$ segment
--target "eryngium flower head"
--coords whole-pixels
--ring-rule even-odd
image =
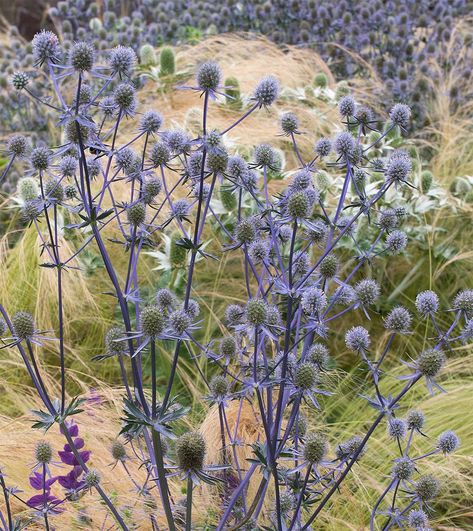
[[[138,202],[129,206],[126,210],[128,222],[133,226],[136,227],[145,222],[146,216],[146,208],[145,204],[141,202]]]
[[[371,305],[375,303],[379,297],[380,293],[380,288],[376,281],[369,279],[365,279],[358,282],[354,287],[357,298],[360,303],[365,306]]]
[[[276,160],[276,155],[274,150],[271,145],[265,144],[260,144],[255,147],[254,157],[256,166],[261,167],[267,166],[268,167],[272,167]]]
[[[260,107],[265,106],[270,106],[275,102],[279,95],[280,88],[278,80],[273,76],[267,76],[262,79],[258,84],[255,89],[253,97],[258,103]]]
[[[237,241],[241,244],[249,243],[255,240],[258,232],[256,224],[254,218],[247,218],[240,221],[235,229],[234,236]]]
[[[392,331],[397,333],[404,334],[408,332],[411,326],[412,321],[412,317],[409,311],[405,308],[401,306],[397,306],[391,310],[385,319],[385,328]]]
[[[91,489],[96,487],[100,484],[101,478],[99,472],[93,469],[90,469],[85,473],[84,478],[84,483],[86,488]]]
[[[161,333],[164,329],[166,322],[165,315],[161,307],[156,305],[152,305],[144,308],[141,313],[140,320],[141,324],[141,328],[144,335],[149,337],[154,338]]]
[[[288,490],[281,493],[280,498],[280,508],[281,514],[285,516],[289,515],[296,505],[296,498],[294,494],[289,490]]]
[[[156,133],[162,125],[163,121],[163,117],[159,112],[150,110],[144,113],[140,121],[139,127],[140,131],[150,134]]]
[[[228,394],[229,386],[227,379],[223,376],[217,375],[210,380],[209,387],[212,396],[216,398],[223,398]]]
[[[351,458],[359,449],[363,440],[363,438],[357,435],[344,442],[339,445],[336,452],[339,459],[347,458]],[[367,449],[367,445],[365,444],[360,452],[357,457],[357,460],[361,458],[365,454]]]
[[[214,62],[210,61],[202,64],[198,69],[197,74],[197,84],[200,90],[204,92],[208,91],[213,92],[219,87],[221,80],[221,70],[218,64]]]
[[[162,187],[161,182],[157,177],[151,177],[143,183],[142,194],[143,201],[147,204],[150,204],[154,199],[160,192]]]
[[[407,413],[406,420],[408,429],[413,430],[420,431],[423,427],[425,423],[425,416],[421,411],[417,410],[412,410]]]
[[[337,257],[333,254],[329,254],[322,260],[319,266],[319,270],[321,275],[326,279],[335,277],[338,269],[338,261]]]
[[[262,299],[256,298],[252,298],[247,302],[245,312],[246,319],[250,324],[254,326],[258,326],[264,324],[267,318],[267,306],[266,302]]]
[[[221,355],[231,358],[236,354],[237,350],[237,342],[233,336],[226,336],[220,340],[219,347],[219,351]]]
[[[176,458],[179,468],[184,471],[198,470],[202,469],[206,453],[206,444],[202,435],[198,432],[188,432],[179,437],[176,443]]]
[[[99,176],[102,170],[102,164],[100,159],[92,158],[88,158],[86,161],[88,173],[90,178],[93,179]]]
[[[60,54],[60,46],[58,37],[51,31],[42,30],[41,32],[35,34],[32,41],[33,56],[36,63],[40,65],[46,62],[50,61],[54,63],[58,61]]]
[[[394,228],[398,225],[398,218],[394,209],[388,208],[390,209],[385,209],[381,211],[379,215],[378,222],[381,228],[388,230],[392,230]]]
[[[29,200],[24,203],[21,210],[21,216],[23,220],[28,223],[32,222],[39,217],[42,211],[42,207],[40,202],[35,200]]]
[[[360,326],[355,326],[348,330],[345,336],[345,341],[347,348],[354,352],[363,352],[367,350],[370,344],[370,339],[368,331],[364,327]]]
[[[74,156],[67,155],[60,159],[59,166],[59,171],[63,177],[73,177],[76,173],[78,165],[78,161]]]
[[[25,136],[21,135],[14,135],[9,138],[7,145],[7,150],[10,155],[17,157],[21,157],[25,155],[27,148],[27,140]]]
[[[355,141],[352,135],[348,132],[343,132],[338,134],[334,141],[334,149],[338,155],[346,158],[350,157],[353,153],[355,149]]]
[[[437,443],[437,448],[443,452],[444,454],[448,454],[454,452],[460,445],[460,441],[457,435],[452,430],[447,430],[442,433],[439,437]]]
[[[417,309],[420,314],[424,317],[431,313],[437,313],[439,306],[439,300],[438,295],[434,292],[430,290],[426,290],[419,293],[416,298],[415,303]]]
[[[316,384],[319,378],[319,371],[316,365],[310,362],[303,362],[298,365],[295,369],[294,374],[294,385],[301,390],[304,391],[312,389]]]
[[[12,322],[14,333],[16,337],[22,340],[30,339],[34,335],[35,331],[35,325],[33,317],[30,313],[23,311],[17,311],[12,317]]]
[[[473,317],[473,289],[466,289],[459,292],[455,298],[453,302],[453,309],[461,312],[465,314],[468,318]]]
[[[114,441],[112,444],[111,448],[111,452],[112,456],[115,461],[125,461],[127,458],[126,449],[124,445],[119,441]]]
[[[310,347],[307,357],[308,361],[316,365],[317,367],[322,368],[326,366],[328,362],[329,358],[329,352],[328,348],[324,345],[320,343],[315,343]]]
[[[327,440],[325,435],[320,433],[313,433],[308,436],[305,442],[303,453],[304,458],[308,463],[313,464],[317,464],[321,462],[324,458],[328,450],[328,445]]]
[[[302,308],[306,313],[310,315],[314,315],[321,312],[327,305],[327,298],[324,292],[320,288],[312,287],[305,290],[301,298],[301,304]]]
[[[60,202],[64,201],[64,189],[63,185],[59,181],[54,178],[52,178],[45,181],[44,186],[44,193],[47,199],[51,201]]]
[[[320,138],[316,143],[314,147],[314,150],[316,154],[320,157],[325,157],[329,155],[331,151],[332,147],[332,142],[327,138]]]
[[[429,523],[427,515],[421,508],[416,510],[411,510],[408,516],[408,524],[410,528],[422,530],[427,528]]]
[[[69,55],[71,66],[77,71],[88,71],[92,69],[94,62],[94,49],[92,45],[86,42],[76,42],[72,47]]]
[[[296,133],[299,126],[299,120],[295,114],[291,112],[287,112],[282,115],[280,121],[282,131],[286,135],[290,135]]]
[[[136,109],[136,92],[134,88],[131,84],[127,83],[120,83],[116,88],[113,95],[115,103],[120,110],[125,116],[129,116],[133,115]]]
[[[190,318],[194,319],[198,317],[200,313],[200,306],[198,302],[194,299],[189,299],[188,301],[187,308],[185,308],[185,311]]]
[[[420,373],[425,376],[429,378],[435,377],[440,371],[444,364],[446,360],[445,355],[442,350],[432,348],[424,351],[420,354],[416,361],[416,365]]]
[[[171,152],[169,147],[167,143],[159,142],[154,144],[151,150],[150,159],[154,166],[154,167],[158,167],[166,164],[170,160],[171,156]]]
[[[8,328],[6,323],[4,319],[2,318],[0,318],[0,338],[5,336],[6,332],[7,332],[7,328]]]
[[[159,306],[163,308],[168,309],[175,305],[176,301],[176,298],[172,291],[166,288],[162,288],[157,291],[156,295],[156,299]]]
[[[248,254],[251,259],[253,263],[257,264],[268,261],[270,253],[270,246],[268,241],[264,240],[256,240],[249,245]]]
[[[218,174],[224,173],[227,167],[228,161],[228,154],[225,150],[221,149],[217,151],[210,151],[207,156],[207,166],[210,172]]]
[[[354,99],[350,96],[347,95],[340,99],[338,106],[339,111],[341,116],[345,118],[349,117],[354,115],[355,111],[355,107],[356,105]]]
[[[111,51],[109,60],[109,64],[113,72],[119,74],[119,76],[129,76],[132,72],[134,68],[136,61],[136,54],[132,48],[119,45]]]
[[[408,240],[405,232],[400,230],[395,230],[388,235],[386,239],[386,249],[390,252],[394,254],[400,253],[407,245]]]
[[[30,161],[33,168],[39,171],[43,171],[47,169],[49,165],[51,152],[48,148],[40,146],[33,149],[30,156]]]
[[[37,183],[35,179],[29,177],[25,177],[19,180],[17,190],[19,195],[23,201],[30,201],[34,200],[38,197],[39,191]]]
[[[390,418],[388,422],[387,430],[390,437],[401,439],[405,437],[407,432],[407,426],[406,422],[402,419],[398,418]]]
[[[172,328],[178,335],[182,335],[189,327],[191,323],[191,319],[188,313],[184,310],[176,310],[170,314],[169,319],[170,324]]]
[[[436,478],[431,475],[425,475],[420,477],[414,486],[414,492],[417,498],[421,501],[426,501],[430,500],[434,498],[438,495],[440,488],[439,482]]]
[[[234,325],[240,323],[242,319],[245,314],[245,311],[240,305],[232,304],[226,308],[225,313],[225,319],[230,325]]]
[[[126,351],[126,341],[118,341],[126,336],[125,332],[122,328],[118,327],[113,327],[105,334],[105,346],[107,354],[112,355],[123,355]]]
[[[403,480],[405,481],[411,479],[413,474],[415,470],[415,463],[408,457],[399,457],[396,461],[393,467],[392,474],[395,479],[399,480]]]
[[[312,214],[313,208],[313,204],[310,199],[306,191],[300,191],[298,192],[292,193],[289,197],[287,205],[287,211],[289,215],[293,218],[298,219],[303,219],[308,218]]]
[[[52,449],[50,444],[46,441],[41,441],[37,443],[35,450],[35,458],[37,463],[46,464],[50,463],[52,458]]]
[[[29,77],[27,73],[23,72],[16,72],[12,75],[11,79],[11,83],[13,87],[17,90],[21,90],[23,89],[28,85],[29,81]]]
[[[304,169],[298,171],[293,175],[292,180],[291,188],[298,190],[303,190],[313,185],[313,181],[311,171]]]
[[[412,168],[412,161],[406,153],[402,152],[395,152],[388,161],[385,172],[385,176],[387,181],[397,182],[406,180]]]
[[[401,103],[397,103],[399,104],[394,105],[391,110],[389,114],[391,120],[394,124],[404,128],[408,126],[411,115],[411,110],[409,106]]]

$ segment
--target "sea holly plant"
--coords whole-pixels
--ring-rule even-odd
[[[121,463],[130,479],[130,486],[146,500],[153,497],[164,528],[175,531],[183,520],[187,530],[198,524],[193,516],[193,492],[204,483],[214,490],[219,504],[214,528],[309,529],[326,510],[354,465],[369,451],[369,438],[384,423],[400,455],[392,461],[392,474],[371,515],[371,526],[426,528],[439,480],[422,472],[422,460],[434,454],[452,453],[460,443],[451,430],[440,435],[436,446],[424,455],[414,455],[412,440],[424,431],[424,414],[411,410],[404,421],[399,414],[405,395],[425,382],[430,392],[442,391],[439,379],[453,344],[473,337],[473,289],[461,290],[446,310],[447,329],[440,328],[440,300],[434,291],[419,292],[415,310],[393,304],[379,316],[379,301],[388,295],[375,278],[376,266],[383,257],[402,254],[408,244],[405,205],[390,202],[390,190],[413,192],[410,156],[402,149],[382,151],[382,141],[394,128],[405,132],[412,114],[407,104],[394,103],[385,123],[349,95],[339,101],[340,125],[331,138],[315,138],[313,152],[307,160],[298,145],[299,119],[288,112],[275,121],[275,135],[289,138],[299,166],[285,176],[286,188],[275,194],[268,174],[278,166],[277,150],[268,143],[255,145],[250,160],[226,148],[226,136],[251,115],[268,111],[278,99],[281,85],[271,74],[260,79],[240,117],[220,131],[212,128],[212,105],[227,96],[221,70],[215,62],[203,62],[185,89],[202,101],[202,126],[197,138],[178,128],[166,129],[159,110],[139,108],[134,73],[134,50],[120,45],[109,52],[107,63],[98,62],[93,44],[77,41],[65,55],[55,34],[43,31],[32,40],[35,64],[49,79],[53,93],[48,109],[54,108],[64,141],[59,145],[25,145],[29,181],[20,185],[22,219],[37,230],[44,266],[55,272],[58,315],[56,331],[45,334],[25,310],[12,315],[1,305],[0,333],[4,348],[16,348],[43,405],[34,427],[47,430],[56,425],[66,440],[59,459],[73,470],[52,480],[46,467],[33,481],[43,488],[41,503],[54,506],[53,483],[58,483],[68,491],[65,501],[95,488],[120,529],[129,529],[123,510],[101,485],[100,472],[88,468],[89,453],[78,433],[82,398],[69,399],[67,367],[71,343],[65,332],[63,308],[64,284],[84,253],[99,252],[106,274],[120,317],[106,335],[103,353],[92,362],[115,359],[125,392],[120,434],[131,452],[118,439],[111,448],[114,464]],[[333,440],[329,427],[313,420],[334,397],[327,376],[331,366],[331,343],[340,335],[361,364],[365,383],[356,392],[365,399],[368,428],[345,441]],[[199,269],[220,261],[225,254],[242,257],[246,303],[227,306],[220,335],[203,342],[201,333],[204,308],[196,279]],[[195,375],[207,389],[202,398],[216,408],[221,445],[219,462],[207,463],[208,445],[202,433],[190,430],[189,397],[175,395],[176,374],[183,359],[195,365]],[[181,292],[156,284],[151,294],[139,274],[139,263],[165,238],[172,238],[186,279]],[[386,377],[394,365],[393,344],[402,344],[412,331],[415,318],[429,325],[428,345],[419,353],[406,346],[397,382]],[[52,396],[37,358],[50,338],[58,359],[60,397]],[[250,403],[262,433],[257,441],[239,440],[240,413],[233,422],[227,414],[229,406],[241,411]],[[172,346],[172,363],[166,387],[158,386],[161,363],[158,346]],[[343,182],[339,195],[315,185],[322,171]],[[147,478],[142,482],[127,469],[128,454],[138,461]],[[371,338],[369,327],[374,320],[383,323],[388,339]],[[109,250],[118,245],[127,261],[124,276]],[[244,463],[239,460],[236,446],[251,445],[252,457]],[[224,217],[215,207],[219,192],[232,214]],[[177,481],[187,490],[185,503],[172,495]],[[14,493],[0,477],[11,522],[9,499]],[[62,242],[62,231],[67,229],[72,254],[67,255]],[[206,358],[211,379],[202,370],[198,358]],[[148,523],[155,530],[159,516],[157,510]],[[209,238],[218,241],[209,253],[207,247]],[[258,483],[254,496],[248,485]],[[371,133],[380,130],[373,143]]]

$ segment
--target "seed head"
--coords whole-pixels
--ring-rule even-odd
[[[189,327],[191,323],[191,319],[189,315],[186,311],[182,310],[176,310],[170,314],[169,318],[170,324],[173,329],[178,335],[182,335]]]
[[[280,88],[278,80],[272,76],[267,76],[261,80],[258,84],[255,89],[253,98],[257,101],[260,107],[272,105],[276,100],[279,96]]]
[[[439,300],[438,295],[434,292],[430,290],[426,290],[419,293],[416,298],[415,304],[418,311],[425,318],[428,314],[437,312],[439,307]]]
[[[325,435],[318,433],[313,433],[308,436],[305,442],[303,453],[304,459],[308,462],[312,464],[317,464],[321,462],[324,458],[328,450],[328,444]]]
[[[212,396],[218,398],[223,398],[228,394],[229,386],[227,379],[223,376],[217,375],[210,380],[209,386]]]
[[[101,478],[99,472],[93,469],[90,469],[85,473],[84,478],[85,487],[89,489],[95,488],[96,487],[100,484]]]
[[[41,464],[49,464],[51,461],[53,452],[50,444],[46,441],[41,441],[37,443],[35,450],[35,458],[37,462]]]
[[[412,410],[408,412],[406,419],[408,429],[413,430],[420,431],[423,427],[425,423],[425,416],[421,411],[417,410]]]
[[[282,131],[286,135],[290,135],[296,133],[299,126],[299,120],[295,114],[291,112],[287,112],[282,115],[280,121]]]
[[[459,292],[455,298],[453,302],[453,309],[461,312],[465,314],[468,318],[473,317],[473,289],[466,289]]]
[[[254,158],[255,156],[255,164],[259,167],[270,167],[274,166],[276,159],[275,152],[271,145],[265,144],[260,144],[255,147]]]
[[[138,226],[145,222],[146,216],[146,208],[145,204],[141,202],[137,202],[129,206],[126,210],[128,222],[134,227]]]
[[[344,459],[351,458],[357,452],[360,447],[363,440],[361,436],[354,436],[346,441],[340,444],[337,449],[337,457],[340,459]],[[361,451],[358,455],[357,460],[361,458],[365,454],[367,449],[366,443]]]
[[[115,461],[125,461],[127,458],[126,450],[125,446],[119,441],[117,440],[112,443],[111,450],[111,452],[112,456]]]
[[[226,357],[231,358],[236,355],[237,349],[237,342],[233,336],[226,336],[220,340],[219,346],[219,350],[220,354]]]
[[[303,391],[309,390],[313,388],[316,384],[319,378],[319,371],[316,365],[310,362],[303,362],[296,367],[294,375],[294,382],[295,386]]]
[[[23,72],[16,72],[12,75],[11,79],[11,83],[14,88],[19,91],[22,90],[28,85],[29,81],[29,77],[27,73]]]
[[[322,260],[319,266],[320,274],[326,279],[332,278],[336,276],[338,268],[338,261],[337,257],[333,254],[329,254]]]
[[[170,160],[171,156],[170,148],[166,143],[162,142],[157,142],[159,143],[154,144],[151,150],[150,159],[155,167],[160,167],[158,166],[164,165]]]
[[[142,193],[142,197],[145,204],[149,204],[153,202],[154,198],[160,193],[162,185],[160,180],[156,177],[151,177],[143,183]]]
[[[328,348],[324,345],[320,343],[314,343],[311,347],[308,353],[307,359],[312,363],[316,365],[319,369],[324,367],[327,365],[329,358],[329,352]]]
[[[392,474],[395,479],[405,481],[411,479],[413,474],[415,470],[415,465],[413,461],[408,457],[403,457],[396,459],[392,472]]]
[[[254,264],[258,264],[263,262],[267,262],[269,260],[270,250],[270,246],[268,241],[264,240],[256,240],[250,244],[248,251],[249,256]]]
[[[92,69],[94,62],[94,57],[95,53],[94,49],[92,45],[86,42],[77,42],[71,48],[69,57],[72,67],[77,71],[83,72],[84,71],[88,71]]]
[[[51,153],[49,149],[45,147],[40,146],[33,149],[30,156],[30,160],[31,164],[35,170],[42,171],[46,170],[49,166]]]
[[[212,61],[201,64],[197,72],[197,84],[200,90],[204,92],[214,92],[219,87],[221,80],[221,70],[218,64]]]
[[[166,132],[165,139],[168,146],[173,153],[178,154],[186,153],[190,150],[191,140],[188,134],[184,131],[180,129],[175,129]]]
[[[176,458],[179,468],[184,471],[197,470],[202,469],[206,453],[206,444],[204,439],[199,432],[188,432],[179,437],[176,443]]]
[[[226,171],[228,163],[228,159],[229,159],[227,151],[223,150],[222,148],[217,151],[209,151],[207,158],[207,166],[210,172],[217,174],[222,174]]]
[[[241,220],[236,227],[234,235],[236,240],[241,244],[246,244],[250,243],[256,239],[257,235],[257,227],[254,218],[249,217]]]
[[[412,321],[412,317],[409,311],[405,308],[401,306],[397,306],[391,310],[385,319],[385,328],[392,331],[397,333],[404,334],[408,332],[411,326]]]
[[[430,378],[434,377],[438,374],[445,363],[446,359],[445,355],[441,349],[428,349],[422,352],[417,359],[416,364],[421,374],[425,376]]]
[[[162,288],[157,291],[156,298],[158,305],[163,308],[168,309],[174,306],[176,302],[175,296],[170,290],[166,288]]]
[[[292,218],[297,219],[303,219],[308,218],[312,214],[313,208],[313,204],[310,200],[308,194],[304,191],[300,191],[291,194],[288,199],[287,208],[288,213]]]
[[[124,329],[117,327],[112,327],[107,333],[105,337],[105,345],[107,354],[112,355],[120,355],[125,354],[126,350],[126,342],[117,340],[121,339],[126,336]]]
[[[142,311],[140,318],[141,326],[144,335],[149,337],[154,338],[160,334],[164,330],[166,322],[165,315],[161,307],[155,305],[145,307]]]
[[[308,188],[313,186],[313,180],[310,171],[304,169],[295,173],[292,179],[292,183],[291,188],[298,190],[304,190]]]
[[[453,431],[449,430],[443,432],[439,437],[437,443],[437,448],[441,450],[444,454],[448,454],[454,452],[460,445],[460,441],[457,435]]]
[[[22,157],[26,154],[27,146],[27,140],[25,136],[21,135],[13,135],[8,139],[7,149],[8,153],[12,156],[18,157]]]
[[[431,475],[425,475],[420,477],[414,486],[414,491],[418,499],[423,502],[430,500],[434,498],[438,495],[440,488],[439,482],[436,478]]]
[[[245,310],[240,306],[235,304],[230,304],[226,309],[225,314],[225,318],[227,322],[231,325],[239,324],[242,320],[242,318],[245,314]]]
[[[17,311],[12,317],[12,323],[15,335],[17,337],[22,340],[26,340],[31,338],[35,332],[35,325],[33,317],[30,313],[23,311]]]
[[[360,326],[356,326],[348,330],[345,336],[345,341],[347,348],[354,352],[365,352],[369,347],[370,343],[370,339],[368,331],[364,327]]]
[[[267,305],[263,299],[253,298],[247,302],[245,311],[246,319],[251,325],[256,326],[261,325],[265,323],[267,318]]]

